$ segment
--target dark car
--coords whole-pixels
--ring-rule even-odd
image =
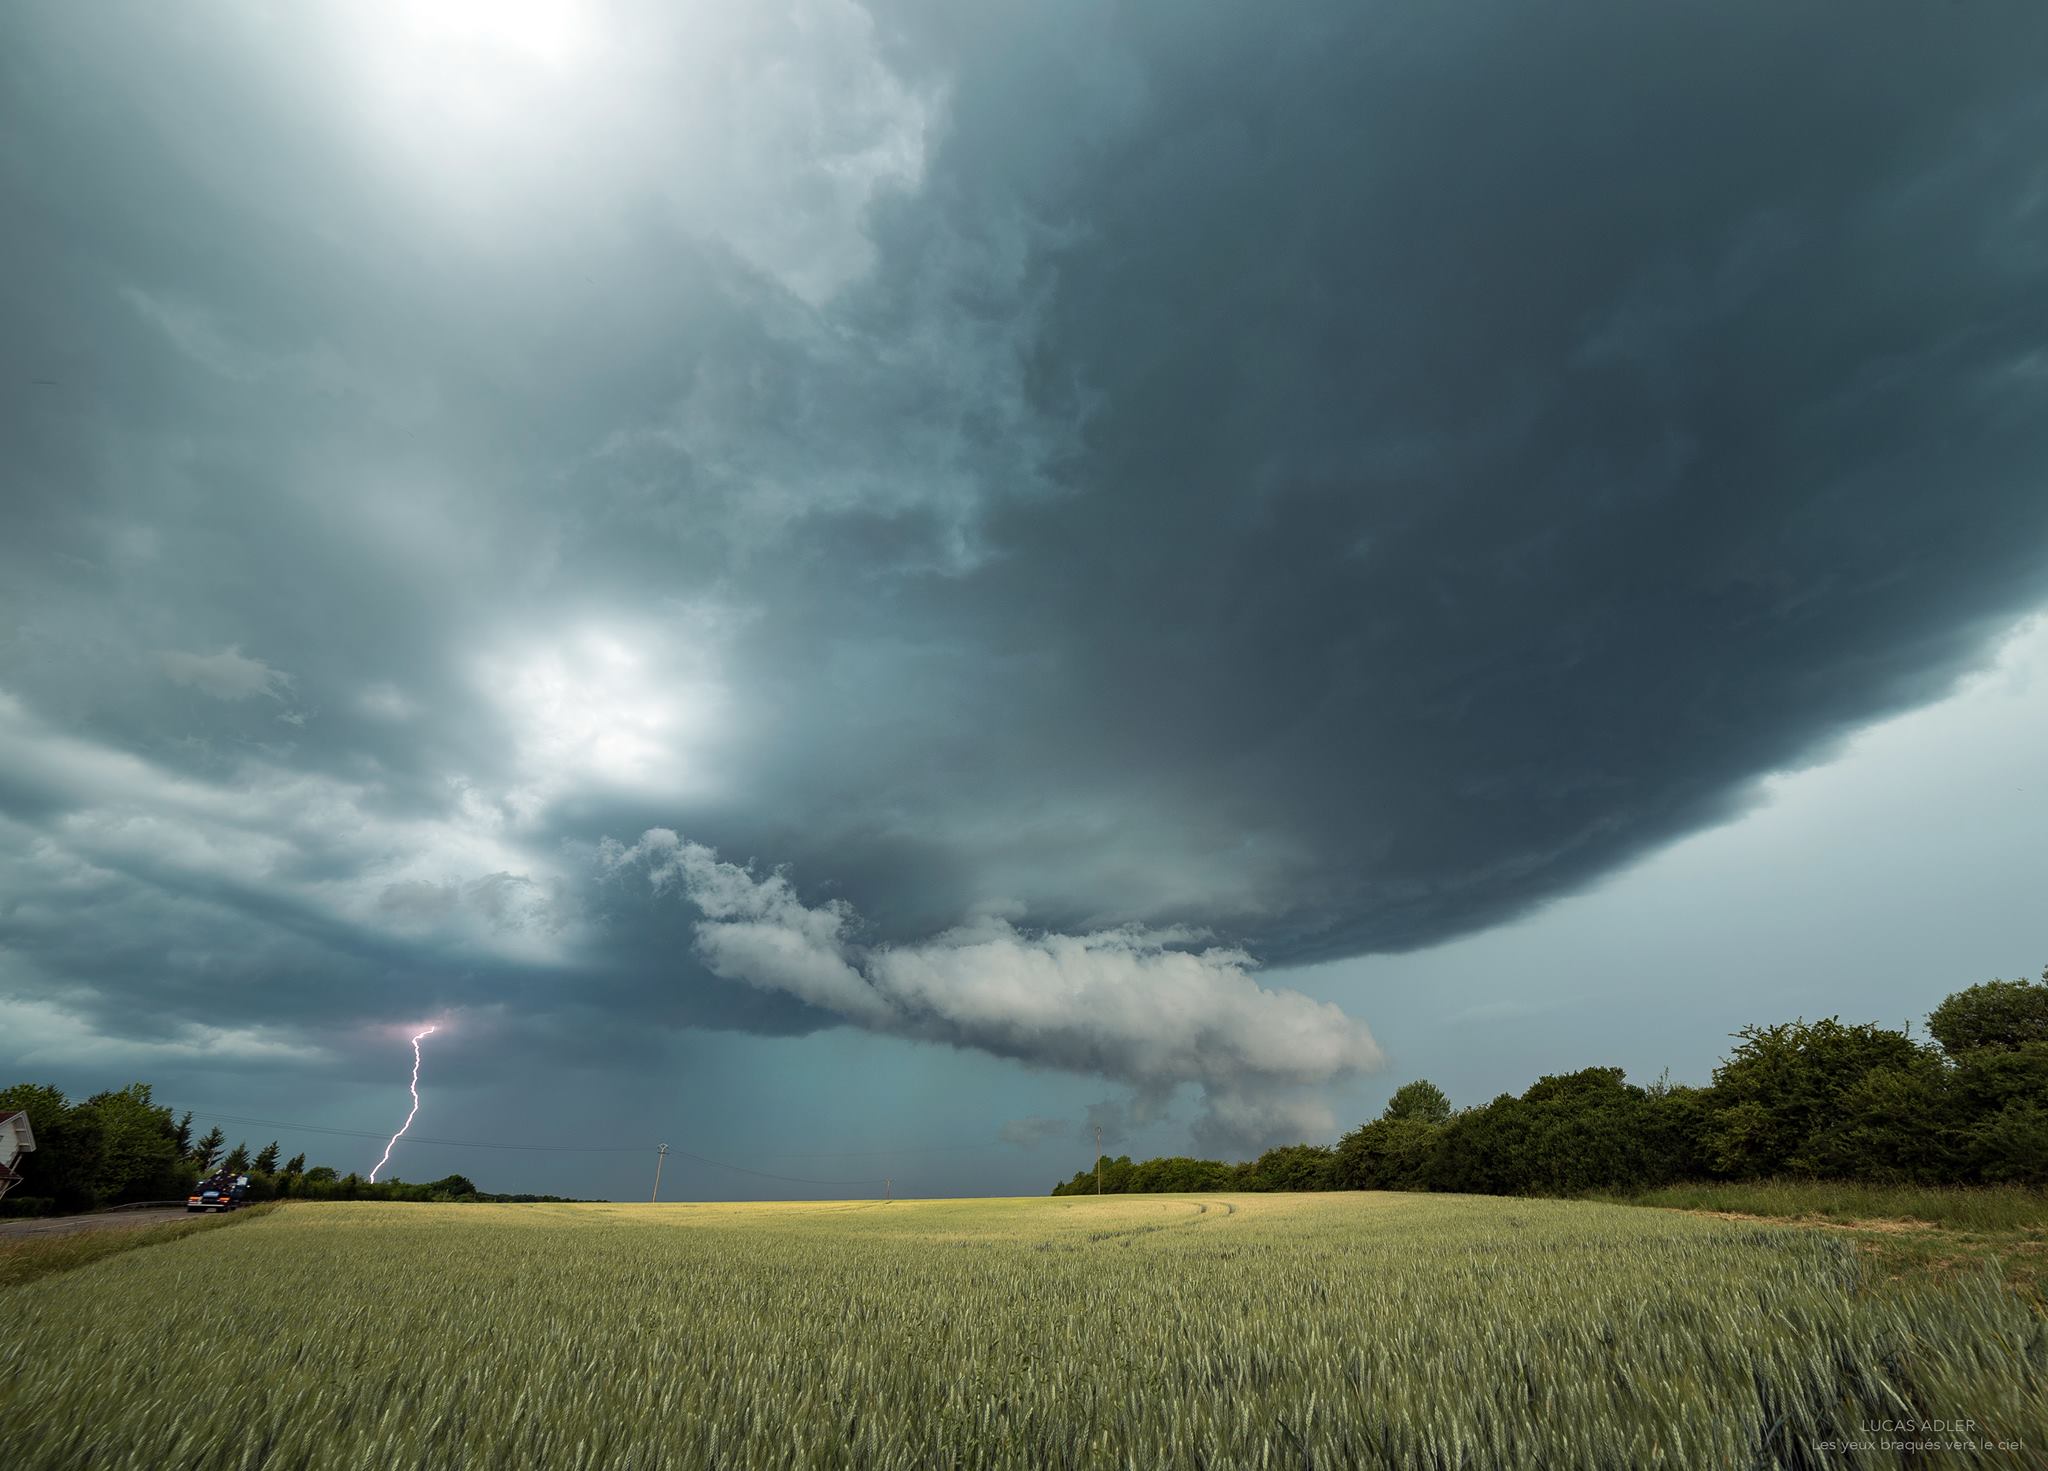
[[[249,1178],[246,1174],[237,1175],[221,1172],[201,1181],[187,1200],[187,1212],[220,1211],[231,1211],[246,1201]]]

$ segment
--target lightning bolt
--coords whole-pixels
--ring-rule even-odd
[[[420,1106],[418,1083],[421,1062],[420,1043],[423,1038],[435,1032],[437,1027],[431,1025],[410,1038],[414,1059],[411,1080],[409,1085],[412,1101],[412,1106],[404,1121],[388,1143],[382,1157],[367,1177],[372,1184],[376,1182],[378,1172],[388,1163],[392,1149],[409,1128]]]

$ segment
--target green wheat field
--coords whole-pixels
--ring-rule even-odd
[[[1868,1281],[1851,1246],[1830,1233],[1593,1203],[1378,1194],[752,1205],[300,1205],[0,1290],[0,1466],[12,1468],[409,1468],[1127,1467],[1727,1468],[2048,1464],[2048,1323],[1988,1274],[1914,1285]],[[2009,1446],[1915,1460],[1866,1423],[1938,1418]]]

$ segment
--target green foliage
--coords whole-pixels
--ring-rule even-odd
[[[1413,1118],[1382,1117],[1351,1131],[1339,1142],[1333,1172],[1334,1188],[1358,1190],[1417,1190],[1426,1188],[1430,1163],[1439,1145],[1442,1124]]]
[[[1416,1080],[1396,1089],[1381,1116],[1386,1120],[1402,1120],[1434,1124],[1446,1123],[1453,1113],[1448,1095],[1428,1080]]]
[[[1923,1051],[1903,1066],[1879,1066],[1864,1073],[1839,1092],[1832,1109],[1815,1121],[1808,1139],[1787,1161],[1795,1173],[1830,1178],[1859,1178],[1879,1182],[1937,1181],[1952,1173],[1956,1157],[1955,1131],[1948,1126],[1950,1080],[1937,1057]]]
[[[35,1196],[49,1200],[56,1212],[71,1212],[131,1201],[182,1197],[189,1179],[177,1145],[177,1127],[170,1110],[152,1103],[150,1085],[138,1083],[72,1104],[57,1087],[21,1083],[0,1091],[0,1111],[25,1110],[37,1141],[37,1150],[23,1161],[23,1171]]]
[[[225,1135],[216,1124],[193,1145],[189,1160],[198,1175],[202,1176],[212,1173],[221,1155],[225,1142]]]
[[[6,1291],[9,1331],[0,1340],[0,1465],[190,1468],[667,1467],[1108,1471],[1129,1466],[1444,1468],[1818,1467],[1892,1471],[1927,1459],[1893,1450],[1814,1451],[1876,1419],[1963,1418],[2031,1445],[2048,1418],[2048,1326],[1986,1277],[1901,1290],[1873,1280],[1839,1235],[1576,1202],[1255,1194],[1230,1197],[917,1202],[867,1206],[303,1207]]]
[[[56,1212],[85,1210],[98,1203],[97,1167],[102,1153],[102,1123],[96,1114],[75,1110],[60,1089],[47,1085],[17,1084],[0,1092],[0,1112],[26,1111],[38,1148],[22,1163],[28,1189],[52,1202]]]
[[[1956,1148],[1972,1177],[1990,1182],[2048,1184],[2048,1042],[2032,1042],[2009,1048],[1985,1047],[1966,1054],[1955,1068],[1950,1083]]]
[[[1929,1030],[1950,1056],[1958,1059],[1981,1049],[2013,1049],[2035,1044],[2048,1044],[2048,969],[2040,981],[1995,980],[1972,986],[1949,997],[1928,1016]]]
[[[1929,1016],[1939,1046],[1918,1043],[1903,1031],[1831,1018],[1743,1028],[1710,1087],[1629,1084],[1619,1068],[1591,1068],[1541,1079],[1525,1092],[1454,1113],[1442,1090],[1421,1079],[1400,1087],[1378,1119],[1349,1131],[1333,1151],[1291,1145],[1244,1164],[1185,1160],[1105,1161],[1106,1193],[1215,1189],[1224,1179],[1244,1190],[1360,1189],[1568,1195],[1602,1191],[1643,1191],[1684,1180],[1797,1177],[1897,1184],[2048,1184],[2048,974],[2043,983],[1994,981],[1955,993]],[[1054,1194],[1093,1194],[1094,1173],[1083,1170]]]
[[[0,1091],[0,1111],[26,1110],[39,1147],[24,1163],[31,1191],[13,1192],[0,1205],[0,1214],[15,1216],[74,1213],[138,1200],[184,1200],[199,1175],[198,1160],[217,1160],[223,1139],[218,1127],[196,1143],[190,1143],[190,1114],[174,1122],[170,1109],[154,1104],[150,1085],[139,1083],[72,1105],[55,1086],[19,1084]],[[373,1184],[352,1173],[342,1178],[332,1166],[306,1167],[303,1153],[277,1169],[278,1144],[274,1141],[251,1159],[245,1143],[226,1156],[224,1167],[250,1176],[249,1201],[291,1198],[314,1200],[359,1199],[421,1202],[560,1201],[562,1197],[489,1195],[460,1173],[417,1185],[392,1179]],[[1134,1169],[1127,1157],[1119,1163],[1126,1182]]]
[[[236,1148],[230,1152],[222,1164],[223,1169],[236,1174],[247,1173],[251,1167],[251,1157],[245,1141],[237,1144]]]
[[[1259,1191],[1305,1191],[1335,1189],[1335,1151],[1326,1146],[1302,1144],[1280,1147],[1266,1151],[1243,1170],[1238,1188]]]
[[[1171,1157],[1145,1161],[1133,1168],[1128,1182],[1131,1193],[1161,1193],[1211,1191],[1230,1188],[1235,1167],[1221,1161],[1184,1157]]]
[[[187,1179],[176,1145],[176,1126],[170,1109],[153,1104],[150,1084],[134,1083],[123,1089],[96,1094],[78,1108],[93,1115],[100,1127],[101,1149],[96,1171],[98,1203],[106,1204],[182,1196]]]
[[[1922,1061],[1923,1049],[1903,1033],[1872,1024],[1844,1025],[1837,1017],[1816,1021],[1745,1027],[1736,1034],[1740,1043],[1715,1072],[1709,1145],[1717,1172],[1735,1176],[1818,1175],[1823,1170],[1808,1144],[1818,1131],[1838,1118],[1848,1095],[1872,1070],[1909,1070]]]

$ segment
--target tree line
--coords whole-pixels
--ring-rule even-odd
[[[1380,1117],[1351,1130],[1334,1146],[1291,1144],[1239,1163],[1190,1158],[1104,1158],[1053,1188],[1053,1194],[1114,1193],[1381,1189],[1544,1195],[1647,1189],[1683,1181],[1804,1177],[1890,1183],[2048,1185],[2048,969],[2039,981],[1993,980],[1950,995],[1927,1017],[1927,1039],[1873,1024],[1844,1024],[1838,1017],[1743,1028],[1708,1086],[1630,1084],[1621,1068],[1597,1067],[1541,1078],[1525,1092],[1461,1110],[1426,1079],[1396,1090]]]
[[[556,1201],[562,1196],[488,1194],[459,1173],[421,1184],[389,1179],[373,1183],[325,1164],[308,1167],[303,1152],[283,1161],[275,1140],[252,1152],[246,1140],[229,1149],[218,1125],[195,1139],[191,1111],[175,1118],[172,1109],[154,1103],[151,1084],[137,1083],[74,1102],[55,1086],[23,1083],[0,1089],[0,1115],[25,1110],[38,1148],[21,1160],[24,1183],[0,1202],[0,1215],[63,1214],[143,1201],[184,1200],[202,1179],[221,1169],[250,1176],[249,1199],[460,1201]]]

